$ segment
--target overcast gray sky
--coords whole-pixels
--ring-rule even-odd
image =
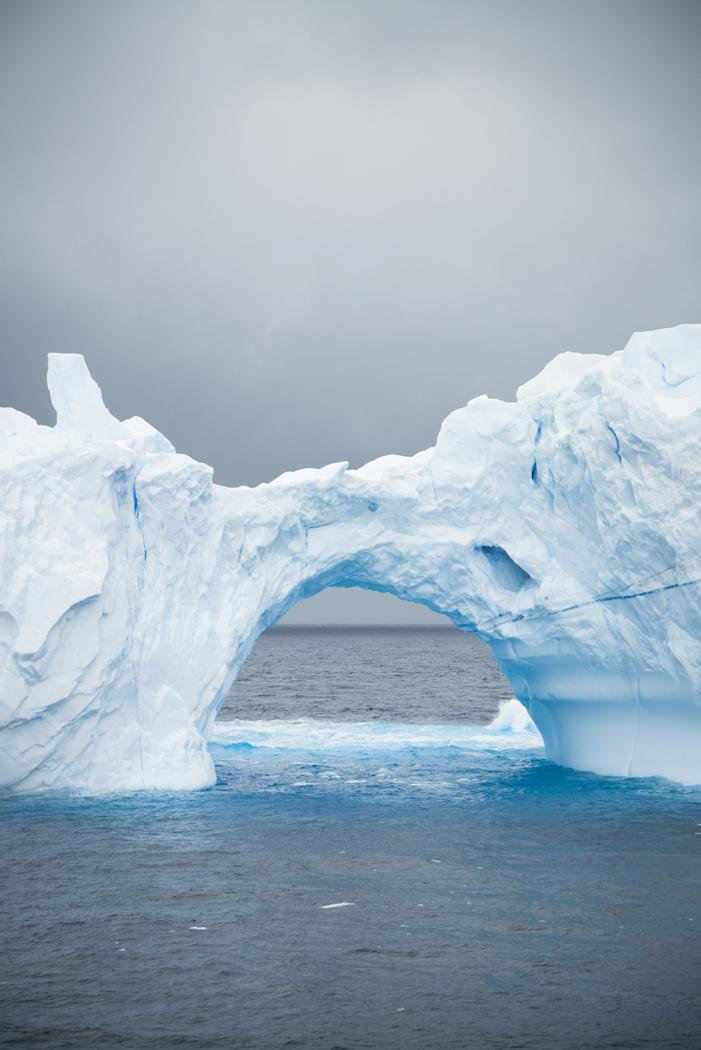
[[[697,0],[461,3],[441,0],[287,2],[182,0],[0,0],[0,349],[1,401],[51,422],[45,386],[46,351],[83,352],[115,415],[144,415],[182,450],[213,465],[220,483],[258,483],[286,469],[348,459],[354,466],[385,452],[411,453],[432,443],[446,413],[481,392],[507,398],[557,351],[607,352],[622,347],[631,331],[701,319],[701,4]],[[301,607],[298,619],[415,619],[422,614],[389,599],[325,595]]]

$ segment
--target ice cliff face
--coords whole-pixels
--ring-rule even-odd
[[[635,335],[624,350],[609,357],[562,354],[520,390],[515,404],[479,397],[445,419],[435,447],[408,458],[388,455],[355,471],[342,464],[290,473],[256,488],[229,489],[213,484],[211,469],[175,451],[166,439],[138,417],[120,422],[110,415],[80,356],[49,355],[49,386],[58,424],[51,429],[10,408],[0,411],[0,785],[20,790],[74,788],[92,791],[203,787],[215,779],[206,743],[216,712],[258,634],[299,600],[329,586],[373,587],[429,606],[485,640],[541,731],[549,757],[569,766],[616,775],[658,774],[686,782],[701,782],[701,527],[701,325]]]

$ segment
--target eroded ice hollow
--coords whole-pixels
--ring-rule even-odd
[[[660,775],[684,782],[701,782],[701,527],[701,324],[634,335],[624,350],[609,356],[562,354],[519,391],[515,404],[479,397],[446,418],[434,447],[409,458],[388,455],[354,471],[343,464],[285,474],[266,485],[231,489],[213,484],[211,468],[175,452],[166,439],[138,417],[119,422],[108,412],[81,356],[49,355],[49,387],[58,422],[51,429],[12,409],[0,409],[0,783],[15,790],[71,788],[94,792],[205,787],[216,776],[206,743],[218,708],[257,636],[299,600],[329,586],[372,587],[426,605],[484,639],[542,733],[549,758],[568,766],[614,775]]]

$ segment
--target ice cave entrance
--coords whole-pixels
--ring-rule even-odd
[[[311,720],[486,724],[496,715],[500,704],[514,696],[511,687],[497,667],[488,646],[477,637],[454,627],[446,618],[423,607],[389,595],[356,588],[331,588],[299,603],[280,622],[260,635],[217,716],[221,719],[307,719]]]

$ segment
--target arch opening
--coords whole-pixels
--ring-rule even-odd
[[[257,639],[218,712],[217,721],[294,719],[362,722],[488,724],[498,713],[500,705],[513,697],[513,690],[498,668],[488,646],[475,635],[455,629],[449,619],[385,593],[345,587],[330,588],[298,604]]]

